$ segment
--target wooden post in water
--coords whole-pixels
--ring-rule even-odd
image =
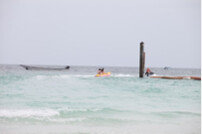
[[[139,77],[142,78],[144,77],[145,61],[145,57],[144,46],[144,42],[141,42],[140,45],[140,56],[139,69]]]
[[[143,76],[144,76],[145,64],[145,51],[143,54]]]

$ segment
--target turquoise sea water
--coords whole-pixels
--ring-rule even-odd
[[[105,70],[112,73],[111,77],[94,78],[94,75],[99,67],[81,67],[73,66],[69,71],[33,71],[25,70],[19,66],[0,65],[0,130],[1,134],[136,134],[195,134],[199,134],[201,127],[200,119],[201,117],[201,82],[194,80],[172,80],[145,78],[143,79],[138,79],[138,69],[125,67],[106,67]],[[160,68],[151,69],[158,75],[185,76],[183,75],[200,76],[200,69],[174,69],[164,70]]]

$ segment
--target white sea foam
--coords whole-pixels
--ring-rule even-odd
[[[51,76],[43,75],[38,75],[35,77],[37,80],[52,79],[62,79],[77,78],[91,78],[95,76],[93,75],[55,75]]]
[[[56,122],[60,123],[73,122],[80,122],[88,118],[82,117],[78,117],[76,118],[63,118],[57,119],[59,118],[55,119],[56,118],[49,119],[50,122]]]
[[[32,116],[45,117],[57,115],[59,115],[59,112],[51,109],[1,109],[0,112],[0,117],[10,117],[8,118],[17,117],[30,117]]]
[[[37,80],[50,79],[63,79],[68,78],[71,76],[65,75],[56,75],[52,76],[42,75],[38,75],[35,77]]]
[[[1,109],[0,112],[0,117],[10,117],[8,118],[17,117],[33,117],[31,116],[38,117],[48,117],[52,116],[59,115],[61,111],[68,112],[85,112],[90,111],[94,112],[102,110],[102,109],[99,108],[95,109],[97,108],[91,109],[84,108],[82,109],[83,108],[77,109],[68,108],[66,109],[60,109],[56,110],[50,109]],[[69,120],[71,120],[70,118]]]
[[[56,75],[54,76],[50,76],[50,78],[57,79],[64,79],[72,77],[69,75]]]
[[[64,109],[59,109],[59,111],[72,112],[85,112],[89,111],[94,112],[103,110],[103,108],[88,108],[90,109],[86,108],[78,108],[80,109],[72,108],[66,108]]]
[[[37,80],[50,79],[61,79],[76,78],[93,78],[96,76],[92,74],[86,75],[74,75],[70,74],[72,75],[55,75],[51,76],[43,75],[38,75],[35,77]],[[136,77],[138,76],[127,74],[113,74],[109,77]]]
[[[37,80],[41,80],[46,78],[46,76],[44,75],[37,75],[36,78]]]
[[[136,77],[138,76],[127,74],[114,74],[116,75],[112,75],[112,77]]]

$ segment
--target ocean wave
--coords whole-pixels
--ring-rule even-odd
[[[154,114],[163,115],[186,115],[184,116],[190,115],[195,116],[199,116],[202,114],[197,112],[191,111],[161,111],[159,112],[153,112]]]
[[[0,112],[0,117],[6,117],[10,118],[15,117],[42,117],[61,116],[68,116],[72,114],[78,114],[82,113],[85,114],[101,112],[103,113],[108,112],[106,113],[113,112],[123,112],[123,111],[115,109],[107,108],[78,108],[80,109],[72,108],[63,108],[59,109],[1,109]]]
[[[34,77],[38,80],[52,79],[64,79],[71,78],[71,76],[69,75],[55,75],[51,76],[47,75],[38,75]]]
[[[59,115],[59,112],[55,110],[49,109],[18,109],[20,110],[16,109],[1,109],[0,112],[0,117],[6,117],[10,118],[15,117],[29,117],[33,116],[42,117],[47,117],[52,116]]]
[[[45,75],[38,75],[34,77],[38,80],[51,79],[62,79],[77,78],[91,78],[95,76],[93,75],[55,75],[51,76]]]
[[[136,77],[138,76],[127,74],[115,74],[110,76],[114,77]]]
[[[48,121],[53,122],[62,123],[75,122],[81,122],[87,119],[88,118],[82,117],[73,117],[75,118],[71,117],[73,118],[49,118]]]
[[[89,109],[85,108],[82,108],[78,109],[62,109],[59,111],[68,112],[84,112],[93,111],[91,112],[101,111],[103,109],[99,108]]]
[[[95,75],[91,74],[87,75],[55,75],[51,76],[45,75],[38,75],[34,77],[38,80],[49,79],[51,78],[52,79],[60,79],[75,78],[95,78]],[[122,78],[127,77],[125,78],[130,77],[138,77],[136,75],[124,74],[113,74],[110,76],[106,78],[110,78],[116,77],[120,78],[118,77]]]
[[[61,109],[15,109],[1,109],[0,112],[0,121],[9,122],[38,122],[55,123],[59,123],[84,122],[82,121],[92,122],[96,121],[103,122],[107,121],[112,122],[120,121],[118,122],[126,121],[130,121],[129,119],[117,118],[102,117],[92,116],[88,116],[90,115],[94,115],[99,113],[106,114],[107,112],[107,116],[110,112],[112,115],[115,111],[115,113],[119,110],[116,110],[108,108],[81,108],[77,109],[73,108],[65,108]]]

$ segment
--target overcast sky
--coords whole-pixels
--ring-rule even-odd
[[[155,67],[165,67],[163,66],[177,67],[200,68],[201,56],[200,32],[201,28],[200,9],[200,0],[0,0],[0,64],[28,64],[85,65],[130,66],[139,66],[139,42],[145,41],[146,61],[146,66]]]

